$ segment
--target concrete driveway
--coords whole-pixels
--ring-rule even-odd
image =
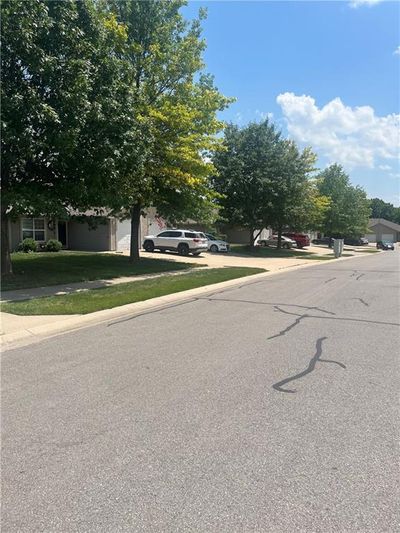
[[[398,531],[399,517],[398,441],[400,375],[396,345],[399,329],[399,253],[388,252],[336,262],[312,262],[312,267],[280,273],[164,309],[98,325],[4,353],[2,365],[2,529],[6,533],[56,532],[139,532],[150,533],[205,532],[338,533],[363,532],[378,533]]]
[[[216,253],[206,252],[197,257],[189,256],[181,256],[172,252],[167,252],[163,253],[159,252],[149,253],[142,251],[142,257],[161,258],[167,258],[172,261],[181,261],[207,265],[211,267],[237,266],[240,267],[255,267],[264,268],[270,271],[277,271],[288,268],[309,263],[313,263],[314,261],[306,258],[302,258],[300,254],[304,254],[313,253],[317,255],[327,255],[332,254],[333,250],[323,246],[311,246],[301,250],[296,249],[299,255],[295,257],[255,257],[238,254],[233,251],[226,253]],[[346,247],[344,252],[359,255],[367,248],[365,247]]]

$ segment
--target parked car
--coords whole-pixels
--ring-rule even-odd
[[[219,239],[213,235],[208,233],[204,233],[208,241],[208,250],[212,252],[228,252],[229,250],[229,244],[225,241]]]
[[[331,238],[329,237],[321,237],[319,238],[311,240],[312,244],[323,245],[325,244],[328,245],[330,244]]]
[[[155,236],[151,235],[145,237],[143,243],[143,248],[148,252],[152,252],[156,249],[162,251],[175,251],[182,255],[187,255],[190,253],[196,256],[200,255],[200,253],[208,249],[208,241],[204,234],[205,233],[195,231],[174,229],[175,230],[165,230]]]
[[[279,236],[275,235],[267,239],[261,239],[258,241],[258,245],[264,247],[277,247],[278,243],[278,237]],[[284,236],[282,236],[281,239],[281,244],[282,248],[288,249],[292,248],[296,246],[296,241]]]
[[[364,238],[365,237],[357,238],[347,237],[349,238],[344,238],[344,243],[345,245],[358,246],[368,245],[369,243],[368,239]]]
[[[310,239],[308,235],[300,233],[286,232],[282,235],[296,242],[297,248],[302,248],[310,245]]]
[[[378,241],[376,244],[376,248],[378,249],[387,250],[394,250],[394,243],[389,241]]]

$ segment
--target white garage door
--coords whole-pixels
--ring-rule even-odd
[[[116,233],[117,245],[117,251],[120,252],[129,251],[130,247],[130,238],[131,234],[130,219],[122,221],[117,221],[117,229]]]
[[[392,234],[382,234],[382,239],[383,241],[387,241],[394,242],[395,238],[394,240],[394,235]]]
[[[368,234],[364,237],[366,237],[370,243],[375,243],[376,241],[376,234]]]

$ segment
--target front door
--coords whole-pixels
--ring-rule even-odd
[[[63,247],[67,247],[67,225],[66,221],[59,221],[58,224],[58,239],[61,243]]]

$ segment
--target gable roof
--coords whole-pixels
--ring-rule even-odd
[[[371,228],[379,224],[385,225],[386,226],[396,231],[400,231],[400,225],[382,218],[371,218],[369,221],[368,227]]]

